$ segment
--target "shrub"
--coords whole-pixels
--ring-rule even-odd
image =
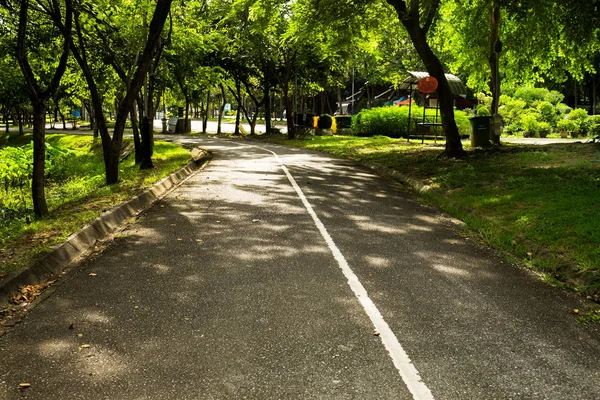
[[[596,135],[594,136],[600,135],[600,115],[594,115],[588,117],[588,127],[589,131],[588,131],[590,135]]]
[[[318,128],[321,129],[330,129],[332,125],[333,121],[331,116],[328,114],[323,114],[319,116],[318,123]]]
[[[526,113],[521,115],[521,122],[522,128],[524,132],[528,132],[531,134],[537,133],[540,129],[540,125],[538,121],[540,117],[537,113]]]
[[[456,110],[454,112],[455,119],[459,132],[460,135],[465,136],[469,136],[470,132],[470,124],[469,115],[466,111]]]
[[[563,101],[564,97],[564,95],[559,92],[555,90],[550,90],[544,97],[544,101],[550,102],[551,104],[556,106],[558,104]]]
[[[476,115],[479,116],[488,116],[490,115],[490,111],[488,107],[484,104],[479,104],[476,108]]]
[[[396,138],[405,136],[408,128],[408,107],[379,107],[381,108],[364,109],[352,120],[352,125],[353,132],[358,136],[370,136],[383,135]],[[418,116],[418,110],[415,110],[414,116]]]
[[[515,93],[514,97],[518,99],[524,100],[528,106],[534,105],[534,102],[539,102],[545,100],[545,98],[549,93],[548,89],[542,88],[537,88],[528,86],[524,86],[518,88]]]
[[[586,110],[581,108],[572,110],[567,116],[567,119],[573,121],[576,127],[575,132],[587,133],[588,128],[587,123],[588,115]]]
[[[572,108],[567,105],[563,103],[560,103],[556,105],[556,110],[558,114],[564,116],[570,113],[572,109]]]
[[[569,119],[562,119],[557,122],[557,129],[560,131],[569,133],[573,133],[576,129],[577,128],[575,122]]]
[[[539,122],[539,130],[538,130],[540,137],[546,137],[549,132],[550,132],[551,128],[551,124],[545,121],[541,121],[543,122]]]
[[[552,126],[554,126],[556,122],[557,113],[555,108],[551,102],[543,101],[537,104],[537,111],[540,116],[540,120],[547,123]]]
[[[503,132],[504,133],[508,135],[513,135],[518,132],[520,132],[522,129],[520,124],[515,122],[515,123],[510,124],[505,126]]]
[[[503,118],[506,125],[510,125],[514,123],[520,123],[521,118],[520,117],[524,111],[527,103],[523,100],[516,99],[512,99],[508,98],[505,104],[499,107],[499,113]]]

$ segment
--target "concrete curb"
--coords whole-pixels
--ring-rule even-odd
[[[39,284],[54,279],[62,272],[77,258],[83,255],[93,248],[97,241],[104,239],[116,230],[125,220],[134,216],[147,209],[164,196],[171,189],[200,168],[204,163],[212,158],[211,153],[197,148],[192,151],[192,160],[184,167],[158,182],[149,189],[130,200],[107,211],[91,223],[67,238],[65,242],[55,246],[49,253],[33,264],[8,274],[0,283],[0,305],[6,304],[9,300],[12,293],[25,285]]]
[[[385,166],[381,164],[371,162],[364,164],[369,168],[373,170],[380,175],[391,178],[401,183],[405,184],[409,186],[414,190],[419,193],[424,193],[430,190],[430,186],[426,185],[420,181],[410,177],[395,170],[391,168]]]

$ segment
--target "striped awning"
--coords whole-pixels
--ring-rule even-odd
[[[403,90],[410,90],[411,88],[415,88],[415,86],[421,79],[429,76],[429,73],[425,72],[415,71],[408,71],[409,75],[399,86],[398,89]],[[466,88],[462,81],[456,76],[452,74],[447,73],[445,76],[449,84],[451,92],[456,96],[466,96],[467,92]]]

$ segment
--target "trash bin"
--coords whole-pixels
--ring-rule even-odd
[[[487,147],[491,145],[490,138],[490,134],[491,124],[493,117],[491,116],[478,116],[470,118],[471,126],[471,145],[474,147]]]

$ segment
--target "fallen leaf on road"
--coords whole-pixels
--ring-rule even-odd
[[[574,308],[573,313],[578,314],[579,313],[579,309],[575,309]]]
[[[95,273],[90,273],[89,276],[91,277],[95,277],[98,275]]]
[[[190,321],[190,318],[186,317],[183,319],[186,321]]]
[[[78,347],[81,349],[86,349],[91,347],[92,346],[88,344],[84,344]]]

